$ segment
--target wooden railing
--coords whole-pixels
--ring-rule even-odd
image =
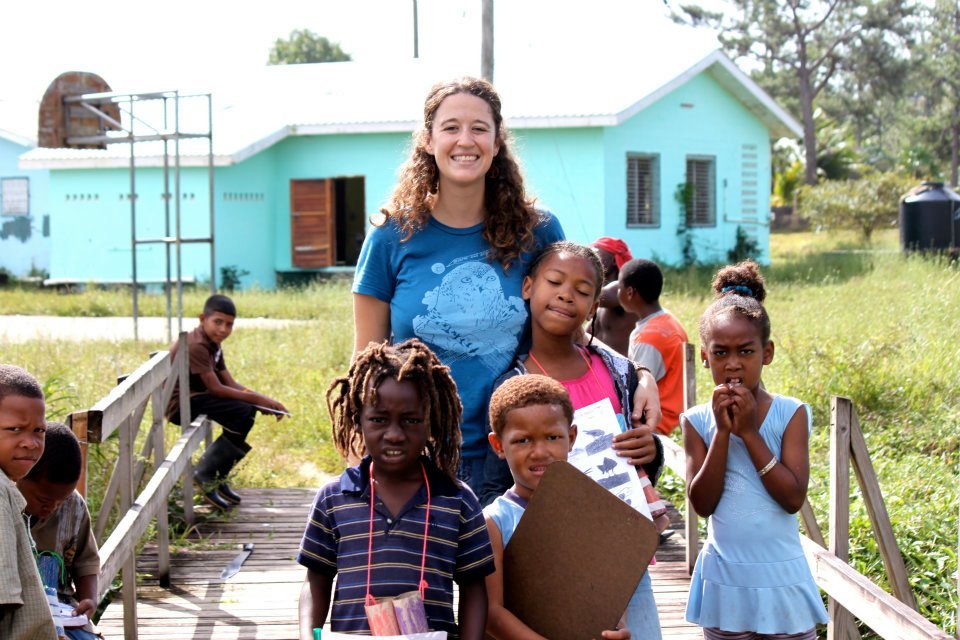
[[[815,581],[828,596],[828,640],[852,640],[860,637],[851,616],[856,616],[881,637],[893,640],[951,640],[950,636],[919,614],[903,560],[897,544],[854,406],[850,399],[834,395],[831,402],[830,493],[829,551],[809,503],[805,501],[800,513],[807,536],[801,535],[801,543]],[[888,593],[848,565],[850,481],[849,468],[851,459],[894,596]],[[698,551],[698,516],[686,497],[685,520],[688,571],[692,573]],[[668,438],[661,438],[665,450],[666,466],[686,483],[686,460],[683,448]],[[695,347],[687,343],[685,355],[685,407],[689,408],[696,403],[695,362]]]
[[[118,573],[122,573],[122,595],[124,607],[124,637],[129,640],[137,639],[136,574],[136,553],[138,544],[154,518],[157,522],[158,574],[161,586],[169,586],[169,534],[168,497],[178,480],[182,481],[184,519],[193,524],[193,479],[191,457],[203,441],[210,439],[210,423],[204,415],[190,421],[189,396],[185,393],[179,393],[182,430],[179,438],[169,452],[165,453],[165,409],[178,380],[181,389],[189,389],[189,360],[186,349],[179,349],[172,362],[168,352],[158,352],[126,378],[90,409],[71,413],[66,421],[80,440],[84,461],[78,490],[87,496],[86,463],[88,444],[101,444],[116,432],[119,443],[117,460],[105,489],[100,509],[93,523],[94,533],[100,545],[100,568],[98,602],[102,600]],[[148,405],[152,416],[139,456],[135,455],[135,446]],[[102,540],[115,507],[119,508],[116,523],[107,539]],[[146,475],[148,460],[153,459],[153,473],[137,495]],[[180,333],[181,344],[186,344],[185,333]]]

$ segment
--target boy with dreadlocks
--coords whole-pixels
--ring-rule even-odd
[[[364,456],[359,465],[350,468],[319,491],[301,543],[297,561],[309,570],[299,598],[300,638],[311,639],[313,628],[322,627],[327,615],[333,579],[337,577],[330,622],[333,631],[371,634],[364,605],[419,589],[428,627],[456,637],[474,640],[483,639],[487,608],[485,577],[494,571],[492,552],[482,512],[473,491],[456,480],[459,457],[461,404],[448,368],[420,341],[412,338],[397,345],[372,343],[357,355],[346,376],[335,379],[326,393],[334,443],[342,456]],[[453,580],[459,584],[459,630],[453,619]]]

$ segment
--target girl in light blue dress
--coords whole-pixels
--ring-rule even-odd
[[[700,625],[707,640],[772,638],[815,640],[815,625],[827,623],[826,612],[802,551],[796,514],[805,500],[809,475],[808,442],[812,417],[809,406],[794,398],[771,394],[761,386],[761,372],[774,356],[769,317],[762,303],[765,296],[764,282],[755,263],[749,261],[720,269],[712,284],[718,296],[700,320],[701,358],[716,383],[711,401],[683,413],[681,421],[687,460],[687,490],[697,514],[708,518],[708,537],[695,566],[686,614],[687,620]]]

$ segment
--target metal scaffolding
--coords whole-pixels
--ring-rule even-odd
[[[71,135],[71,118],[65,117],[67,147],[124,143],[129,145],[130,203],[134,339],[138,339],[139,293],[137,250],[140,245],[159,244],[164,245],[166,275],[163,283],[166,301],[166,340],[171,342],[173,334],[172,307],[172,288],[176,289],[177,307],[177,334],[183,330],[183,300],[182,248],[184,244],[210,244],[210,292],[216,293],[214,226],[214,180],[212,99],[209,93],[181,95],[178,90],[143,93],[95,93],[63,97],[66,106],[76,105],[99,118],[100,130],[97,135]],[[209,236],[183,238],[181,232],[181,155],[180,140],[206,139],[206,162],[209,192]],[[137,143],[162,142],[163,194],[165,231],[162,237],[138,238],[136,219],[138,195],[136,191]],[[198,132],[182,130],[181,103],[189,99],[205,102],[206,113],[199,118],[200,130],[205,119],[206,129]],[[103,105],[116,105],[122,115],[119,120],[104,112]],[[171,245],[175,253],[175,275],[171,265]],[[174,193],[170,194],[171,158]],[[171,194],[173,201],[173,230],[171,234]],[[155,127],[148,118],[163,121]]]

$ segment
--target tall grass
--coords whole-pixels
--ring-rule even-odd
[[[814,414],[809,497],[823,529],[827,524],[829,405],[833,393],[853,398],[922,614],[949,633],[955,632],[958,506],[957,468],[960,445],[960,271],[956,265],[937,258],[905,257],[895,252],[896,232],[880,234],[871,247],[858,246],[852,236],[826,236],[808,233],[773,236],[771,250],[774,265],[764,269],[770,291],[768,301],[776,350],[774,362],[763,371],[764,382],[771,391],[797,396],[811,404]],[[341,280],[296,290],[240,292],[235,296],[241,315],[316,319],[309,323],[279,330],[245,329],[236,332],[224,346],[228,364],[238,381],[283,400],[295,417],[278,423],[262,416],[250,437],[255,449],[237,468],[240,486],[314,486],[342,465],[331,448],[324,393],[332,378],[346,370],[352,338],[349,286]],[[112,387],[116,375],[134,370],[159,343],[105,342],[76,343],[63,341],[0,346],[0,360],[25,365],[53,389],[52,410],[59,413],[92,404]],[[698,317],[711,299],[709,284],[714,268],[667,271],[663,304],[678,316],[696,344]],[[127,293],[99,292],[66,295],[19,291],[9,295],[0,289],[0,304],[5,311],[65,313],[67,309],[102,304],[122,316]],[[855,481],[851,507],[851,564],[884,587],[883,567]],[[98,468],[91,470],[93,487],[100,485],[115,454],[114,444],[103,445]],[[706,369],[698,369],[699,399],[705,401],[712,384]],[[206,292],[195,292],[190,304],[200,305]]]

